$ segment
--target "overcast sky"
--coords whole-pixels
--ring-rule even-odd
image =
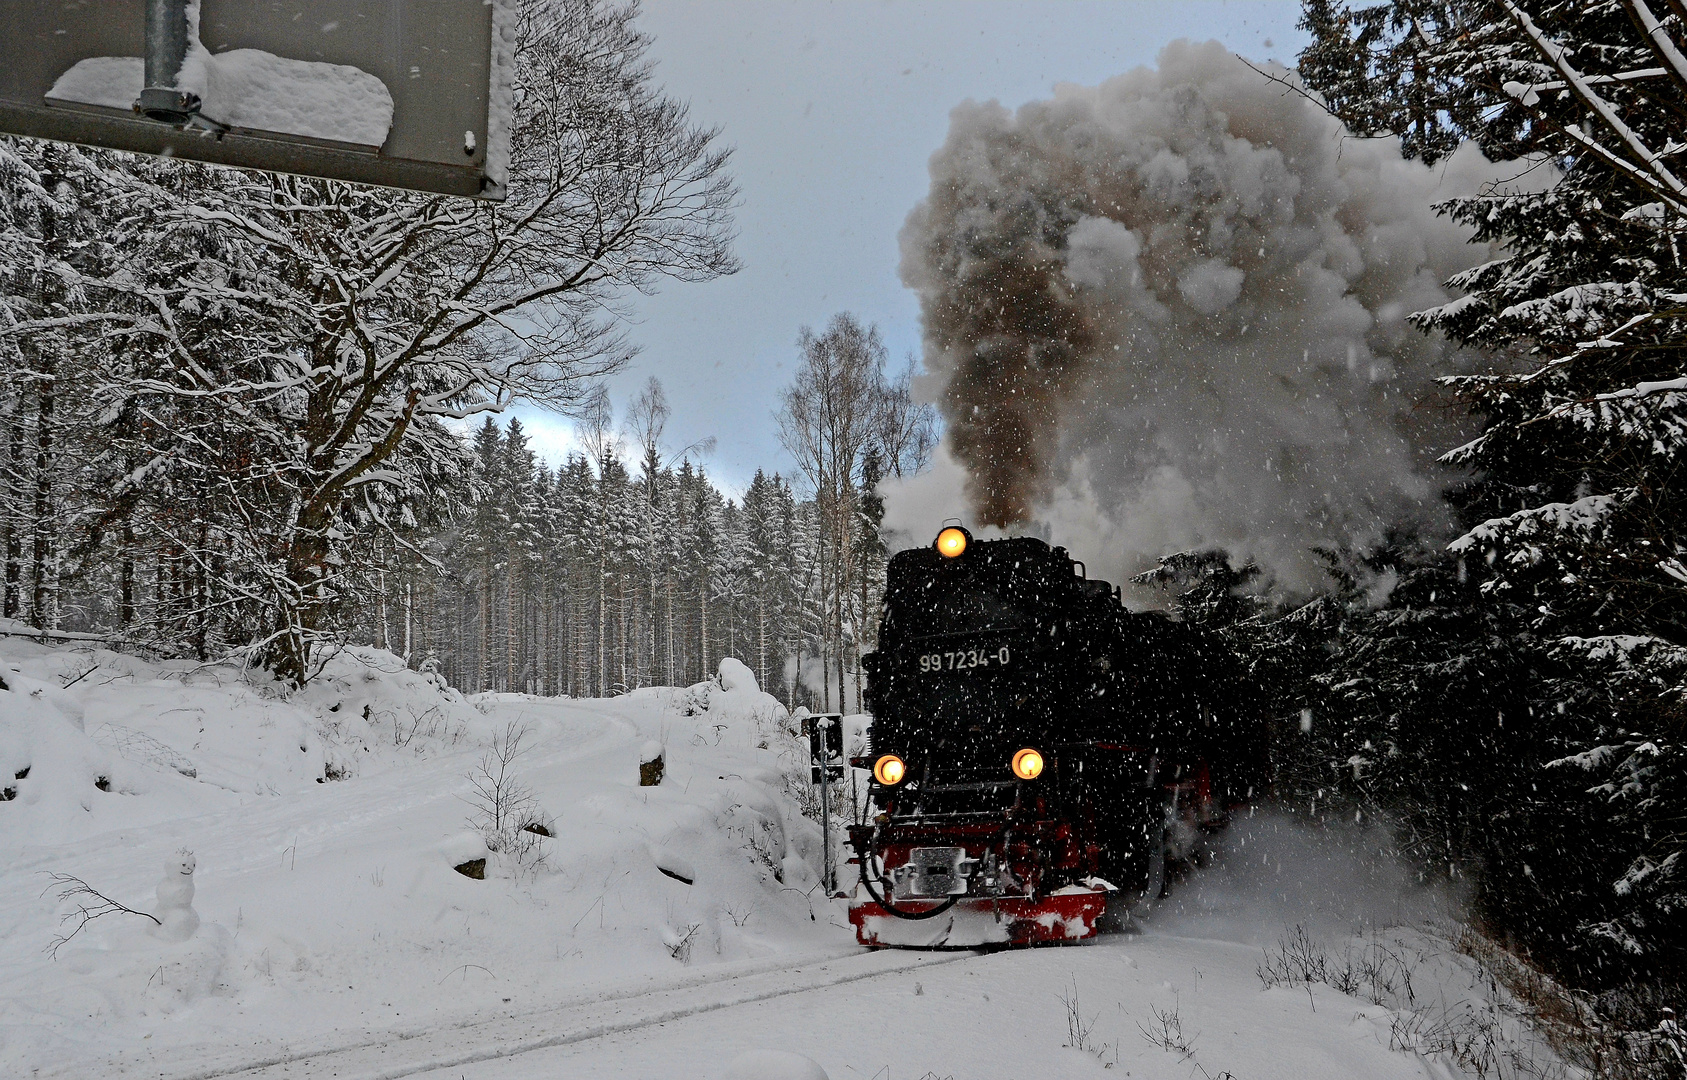
[[[779,389],[789,382],[798,330],[846,309],[881,326],[894,363],[919,350],[918,304],[899,282],[897,234],[907,213],[928,190],[927,160],[946,135],[948,111],[963,99],[996,100],[1011,107],[1048,95],[1057,82],[1093,84],[1154,59],[1160,47],[1177,38],[1217,39],[1246,57],[1291,62],[1304,41],[1295,0],[1114,0],[1110,2],[814,2],[646,0],[640,24],[653,36],[658,82],[736,148],[731,167],[741,190],[737,250],[745,268],[733,277],[698,285],[672,284],[636,303],[639,358],[610,384],[618,415],[652,373],[662,380],[674,409],[668,440],[675,448],[713,435],[719,442],[706,467],[727,487],[741,490],[758,467],[783,472],[792,466],[777,442],[773,417]],[[567,450],[572,424],[549,413],[520,409],[540,453],[554,462]]]

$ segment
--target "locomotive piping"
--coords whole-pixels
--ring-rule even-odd
[[[883,909],[895,917],[911,921],[918,921],[935,917],[949,910],[961,899],[961,895],[952,895],[939,906],[926,912],[912,913],[899,910],[891,904],[888,898],[889,889],[883,897],[873,889],[870,874],[874,872],[874,851],[859,852],[862,867],[861,882],[872,899]]]

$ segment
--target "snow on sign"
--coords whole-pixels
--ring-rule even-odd
[[[250,168],[478,198],[502,199],[504,192],[513,59],[513,5],[505,0],[15,0],[7,5],[8,31],[0,37],[0,132]]]

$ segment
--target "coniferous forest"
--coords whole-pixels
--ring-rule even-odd
[[[725,495],[703,466],[708,446],[672,450],[662,441],[670,410],[660,383],[651,378],[617,425],[607,391],[595,385],[579,405],[578,435],[590,453],[575,452],[553,469],[536,457],[519,420],[486,417],[464,437],[440,436],[425,498],[354,499],[340,516],[334,621],[321,627],[316,666],[340,643],[374,643],[464,689],[606,697],[648,685],[685,685],[709,677],[723,656],[741,657],[769,691],[792,706],[860,701],[860,654],[871,650],[887,552],[878,534],[877,477],[920,469],[934,441],[930,412],[910,399],[907,374],[887,382],[877,333],[844,314],[821,335],[804,330],[797,351],[805,363],[777,418],[798,460],[811,463],[810,475],[758,471],[742,495]],[[148,435],[88,416],[103,387],[84,369],[49,380],[13,368],[7,423],[4,616],[44,630],[90,634],[166,656],[214,660],[261,645],[264,615],[238,551],[245,517],[277,512],[232,489],[226,501],[177,477],[148,492],[131,448],[118,478],[113,446],[131,447]],[[850,426],[831,425],[842,386],[854,396]],[[834,481],[829,442],[846,444]],[[824,461],[801,453],[806,440],[827,448]],[[154,475],[163,481],[172,464],[152,460]],[[186,493],[188,508],[162,505]],[[223,506],[239,517],[219,521]]]
[[[617,420],[601,381],[633,356],[615,305],[661,281],[698,281],[732,273],[729,154],[653,83],[635,7],[575,1],[523,6],[510,197],[497,205],[157,160],[32,140],[0,140],[0,396],[0,558],[5,562],[0,614],[44,630],[97,634],[132,647],[207,660],[236,655],[301,686],[343,642],[377,643],[465,688],[595,696],[704,678],[723,655],[744,656],[767,687],[792,702],[858,701],[859,655],[869,648],[882,561],[873,491],[880,476],[920,469],[934,441],[930,409],[910,401],[909,373],[891,374],[877,331],[844,314],[818,333],[792,326],[798,373],[773,417],[798,468],[760,473],[739,498],[726,497],[705,471],[703,447],[671,448],[663,439],[670,408],[653,380]],[[575,416],[583,451],[551,469],[537,462],[518,423],[495,419],[513,401]]]
[[[1384,816],[1421,867],[1465,881],[1490,928],[1577,988],[1605,992],[1618,1024],[1640,1025],[1687,984],[1687,520],[1681,469],[1686,440],[1687,196],[1679,152],[1687,141],[1687,11],[1633,0],[1528,4],[1407,0],[1371,5],[1306,0],[1302,24],[1313,40],[1298,60],[1303,85],[1359,137],[1398,138],[1402,154],[1434,163],[1471,140],[1493,161],[1518,161],[1525,176],[1437,208],[1505,252],[1450,282],[1464,297],[1411,317],[1420,328],[1483,350],[1484,371],[1440,379],[1448,403],[1481,418],[1480,435],[1441,458],[1465,476],[1446,491],[1462,534],[1448,546],[1403,536],[1348,563],[1331,551],[1331,592],[1303,606],[1262,610],[1235,599],[1236,572],[1221,562],[1171,564],[1163,576],[1194,585],[1181,604],[1231,638],[1267,697],[1304,709],[1279,708],[1280,789],[1303,803]],[[1357,567],[1395,582],[1385,604],[1367,600]]]

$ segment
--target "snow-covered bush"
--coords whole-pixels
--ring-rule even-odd
[[[531,729],[517,721],[510,721],[492,737],[490,745],[467,777],[472,793],[465,799],[476,809],[470,823],[482,835],[487,850],[498,856],[513,874],[534,873],[546,862],[543,840],[553,835],[554,825],[542,809],[532,788],[516,775],[512,765],[526,750],[523,744],[531,734]]]

